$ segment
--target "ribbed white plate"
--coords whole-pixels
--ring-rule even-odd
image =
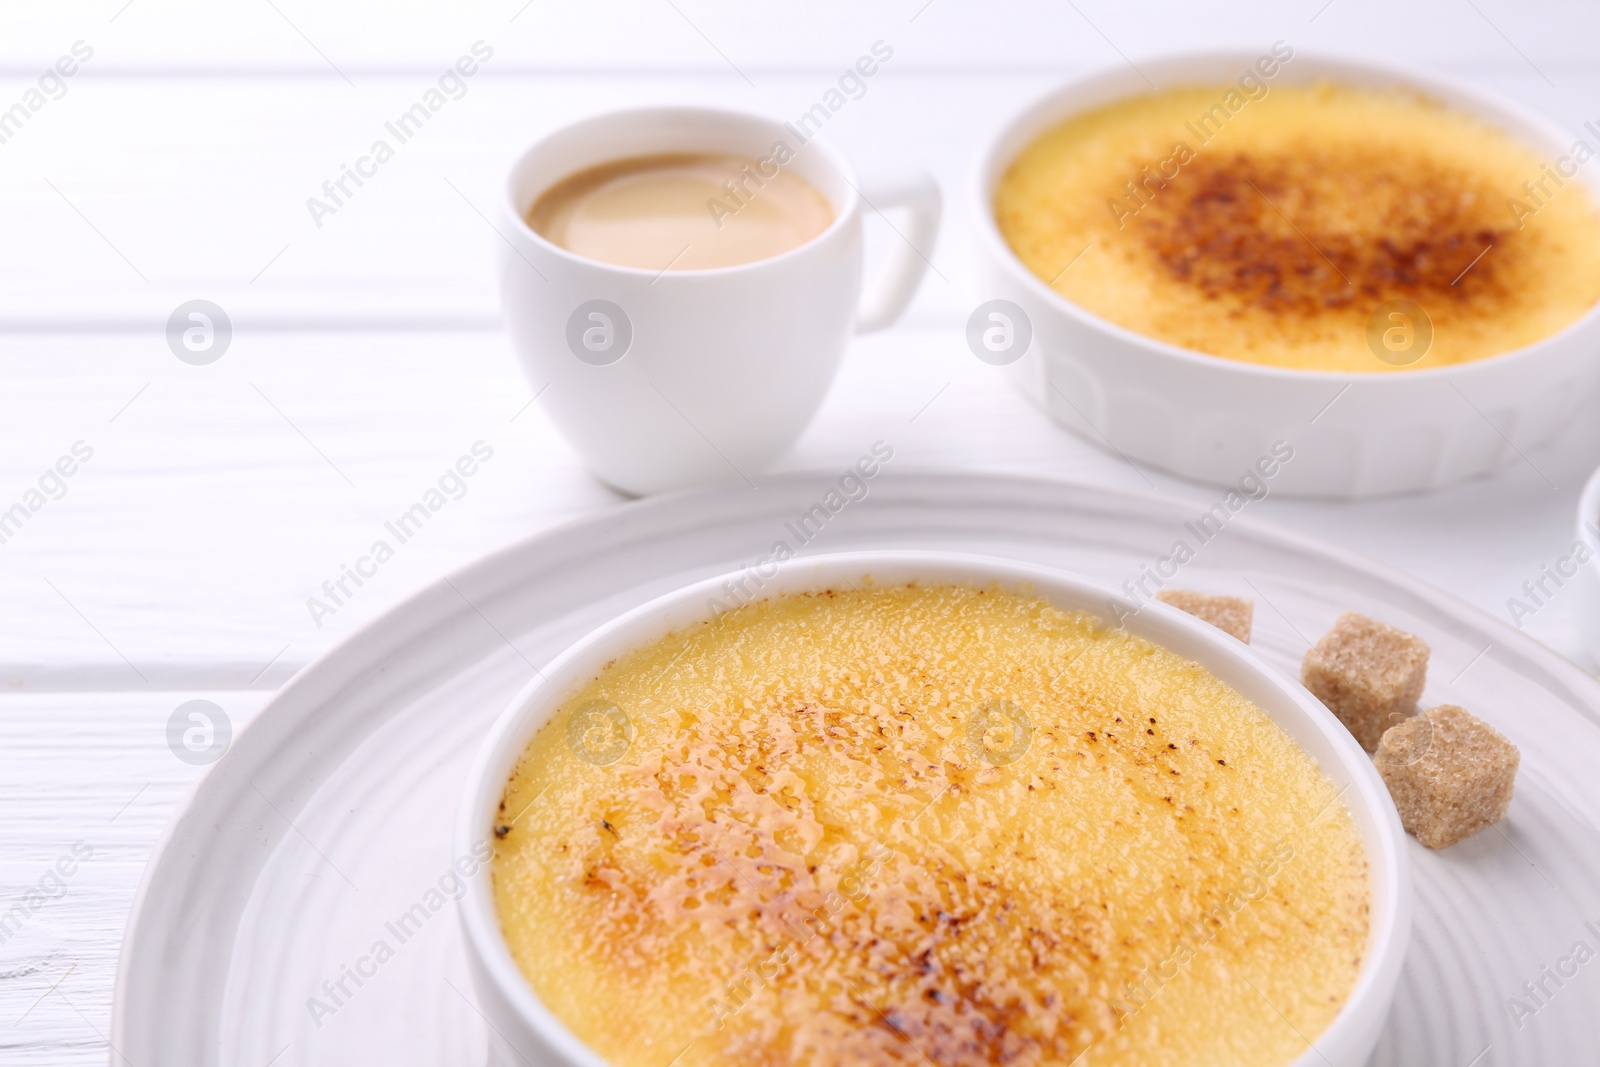
[[[1600,978],[1600,682],[1507,626],[1441,592],[1363,559],[1240,515],[1204,546],[1186,526],[1203,506],[1043,480],[932,472],[881,474],[803,547],[792,524],[836,484],[838,475],[791,475],[748,486],[654,498],[603,513],[511,546],[410,599],[302,672],[256,718],[198,786],[150,864],[126,934],[114,1007],[114,1054],[132,1066],[481,1065],[487,1038],[466,973],[453,903],[429,892],[449,885],[450,829],[463,777],[483,732],[534,669],[607,617],[686,581],[751,563],[782,540],[802,552],[885,547],[958,549],[1049,563],[1121,586],[1184,540],[1199,553],[1173,583],[1255,599],[1255,649],[1293,675],[1306,648],[1345,609],[1356,609],[1423,636],[1434,649],[1425,701],[1460,703],[1491,722],[1523,750],[1509,821],[1441,854],[1413,845],[1418,899],[1414,937],[1394,1011],[1373,1063],[1400,1067],[1563,1065],[1593,1062]],[[394,924],[410,910],[414,927],[403,942]]]

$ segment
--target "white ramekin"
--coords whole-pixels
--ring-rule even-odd
[[[1600,469],[1597,469],[1587,482],[1580,496],[1576,525],[1577,544],[1587,548],[1589,557],[1576,577],[1580,587],[1578,606],[1580,624],[1586,648],[1592,665],[1600,665]]]
[[[1600,383],[1600,305],[1557,334],[1513,352],[1459,366],[1365,374],[1285,370],[1207,355],[1143,336],[1101,319],[1056,293],[1017,258],[998,230],[992,209],[996,184],[1016,155],[1041,132],[1074,113],[1151,91],[1146,76],[1158,86],[1234,83],[1261,56],[1241,51],[1181,55],[1126,65],[1072,82],[1048,94],[1005,123],[979,158],[975,183],[980,270],[986,297],[1009,299],[1029,315],[1035,343],[1011,369],[1022,389],[1059,421],[1102,447],[1108,443],[1126,456],[1198,481],[1230,485],[1282,440],[1296,452],[1274,480],[1275,490],[1302,495],[1347,498],[1430,490],[1496,469],[1557,437]],[[1297,53],[1267,82],[1270,87],[1327,80],[1376,87],[1405,87],[1487,120],[1553,160],[1570,152],[1574,138],[1551,121],[1446,78],[1380,62]],[[1600,194],[1599,163],[1577,172],[1589,188]]]
[[[670,632],[713,616],[731,577],[759,596],[825,589],[845,581],[969,583],[1028,589],[1061,607],[1115,618],[1119,594],[1107,587],[1049,568],[991,558],[939,552],[874,552],[825,555],[788,561],[765,573],[754,569],[697,582],[626,613],[589,634],[558,657],[516,697],[491,730],[472,768],[457,824],[455,846],[458,854],[470,854],[492,834],[502,794],[517,758],[566,697],[597,675],[607,662]],[[1392,803],[1369,758],[1335,717],[1306,691],[1265,665],[1246,645],[1176,609],[1154,602],[1123,618],[1127,629],[1198,663],[1258,705],[1310,755],[1341,792],[1364,844],[1369,862],[1371,932],[1356,987],[1336,1019],[1292,1067],[1355,1067],[1366,1062],[1388,1013],[1407,946],[1411,919],[1411,880],[1405,838]],[[470,964],[495,1049],[491,1063],[528,1063],[602,1067],[603,1061],[547,1010],[520,973],[500,933],[487,864],[474,877],[460,904]]]

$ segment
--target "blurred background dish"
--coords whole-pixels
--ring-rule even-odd
[[[1593,308],[1565,328],[1512,352],[1467,363],[1394,372],[1372,357],[1378,374],[1287,369],[1207,355],[1148,337],[1092,314],[1055,291],[1013,252],[995,219],[995,193],[1008,168],[1038,137],[1071,116],[1165,86],[1230,85],[1258,69],[1262,53],[1221,52],[1171,56],[1078,79],[1038,100],[1004,125],[980,157],[975,185],[981,262],[992,294],[1018,305],[1029,321],[1034,345],[1011,369],[1023,390],[1066,426],[1129,457],[1198,480],[1226,485],[1283,441],[1295,451],[1275,485],[1281,491],[1312,496],[1353,498],[1433,489],[1497,469],[1518,456],[1512,437],[1535,447],[1561,434],[1600,380],[1600,310]],[[1492,124],[1551,161],[1573,157],[1573,140],[1552,122],[1457,82],[1386,63],[1297,53],[1275,67],[1273,88],[1325,83],[1417,93]],[[1594,179],[1580,171],[1578,180],[1592,190]],[[1351,345],[1363,345],[1363,333],[1352,330]]]
[[[1593,151],[1581,145],[1553,162],[1524,142],[1474,114],[1407,89],[1322,81],[1307,85],[1277,84],[1293,53],[1280,41],[1231,83],[1173,86],[1074,114],[1042,133],[1008,166],[996,190],[994,214],[1007,243],[1038,277],[1075,305],[1129,330],[1182,348],[1267,366],[1370,374],[1401,373],[1494,357],[1542,340],[1581,319],[1600,299],[1600,211],[1575,176]]]

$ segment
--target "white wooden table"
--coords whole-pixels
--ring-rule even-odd
[[[20,903],[27,916],[0,944],[0,1065],[103,1063],[118,942],[142,865],[197,769],[175,759],[164,738],[168,716],[184,699],[210,698],[241,726],[297,668],[413,590],[494,547],[621,500],[589,477],[531,400],[498,326],[488,205],[512,152],[546,129],[606,106],[676,99],[799,114],[879,39],[894,57],[826,131],[862,163],[920,161],[947,193],[946,225],[927,282],[901,327],[856,343],[823,410],[781,467],[843,467],[879,437],[894,444],[893,468],[939,465],[1056,476],[1212,501],[1215,491],[1134,467],[1056,428],[966,350],[960,327],[983,295],[970,281],[968,171],[975,147],[999,116],[1052,83],[1085,69],[1185,46],[1344,48],[1443,68],[1547,111],[1574,130],[1600,114],[1600,9],[1569,0],[1529,6],[1506,0],[1431,0],[1402,8],[1376,0],[1140,5],[953,0],[742,5],[720,0],[649,0],[577,5],[544,0],[318,5],[299,0],[97,0],[0,12],[0,510],[10,506],[80,440],[94,454],[0,550],[0,916]],[[1507,598],[1569,547],[1576,492],[1600,456],[1599,425],[1494,476],[1432,496],[1345,504],[1268,499],[1250,510],[1405,568],[1504,618]],[[337,614],[315,626],[305,602],[478,439],[495,448],[494,462]],[[339,211],[315,226],[305,204],[479,39],[495,50],[478,74]],[[174,307],[196,297],[222,305],[235,331],[224,358],[206,367],[177,361],[162,332]],[[1586,664],[1569,602],[1558,595],[1524,629]],[[80,40],[93,52],[69,80],[39,79]],[[59,884],[49,871],[78,841],[94,856]],[[2,113],[33,90],[43,102],[6,130]]]

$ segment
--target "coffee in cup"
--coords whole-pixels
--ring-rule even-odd
[[[772,162],[711,153],[667,153],[619,159],[578,171],[546,190],[528,210],[527,223],[541,236],[579,256],[615,265],[650,270],[694,270],[730,267],[769,258],[805,244],[826,230],[836,217],[827,199],[801,176]]]

